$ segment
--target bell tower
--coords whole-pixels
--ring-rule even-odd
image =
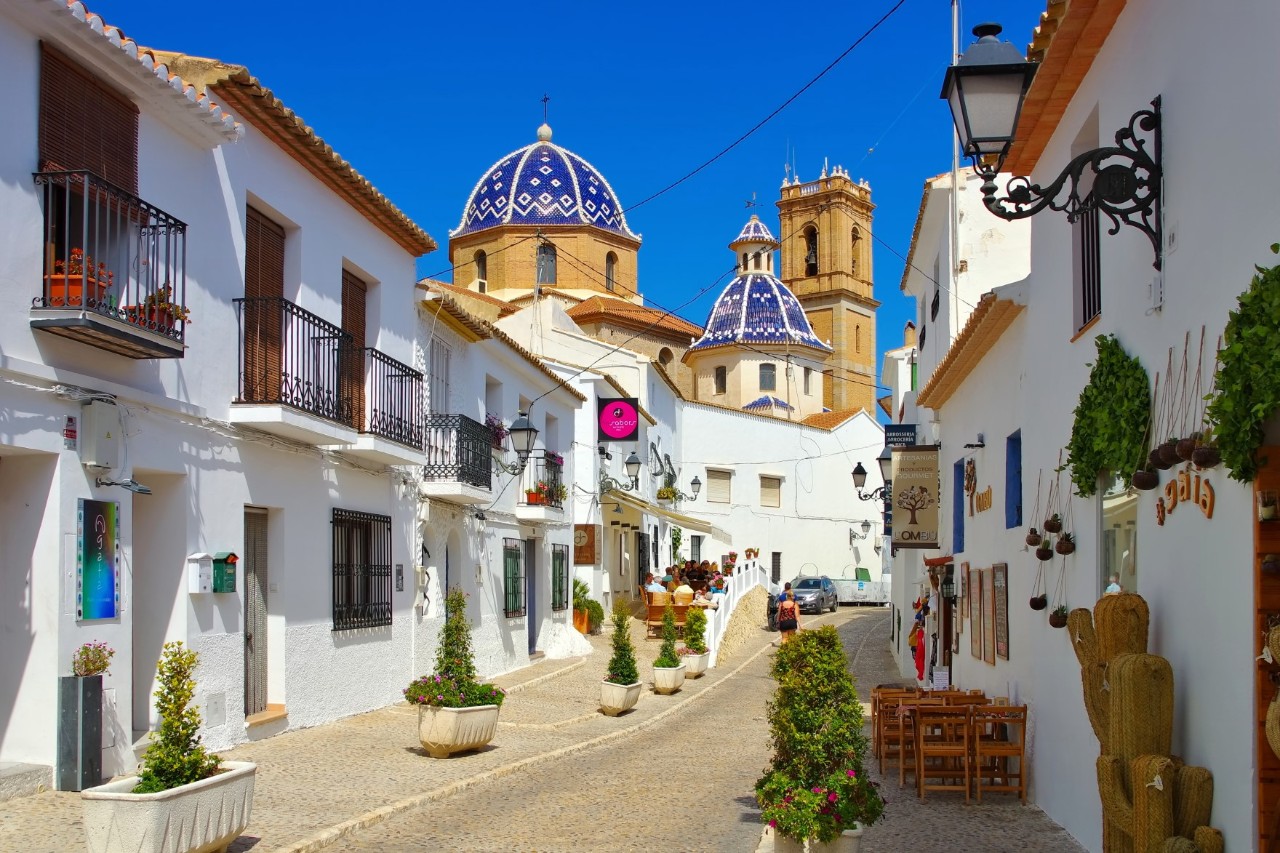
[[[829,170],[825,167],[816,181],[802,182],[795,176],[783,182],[779,201],[781,240],[781,278],[800,301],[817,337],[835,348],[829,364],[824,404],[834,411],[863,408],[874,415],[877,388],[876,311],[880,303],[874,299],[871,242],[872,205],[869,186],[864,182],[855,183],[840,165]]]

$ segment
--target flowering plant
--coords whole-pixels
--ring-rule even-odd
[[[110,286],[113,281],[113,273],[108,271],[105,263],[100,262],[95,265],[92,256],[87,256],[82,248],[72,248],[68,260],[55,260],[54,266],[57,273],[71,275],[84,275]]]
[[[493,685],[477,682],[471,642],[470,626],[466,612],[466,593],[456,589],[449,592],[445,599],[446,615],[437,652],[434,673],[414,680],[403,692],[405,698],[410,704],[452,708],[462,708],[486,705],[501,705],[505,697],[504,691]]]
[[[493,447],[500,450],[504,449],[506,439],[510,432],[500,417],[491,413],[486,413],[485,420],[485,425],[492,434]]]
[[[563,466],[563,458],[561,454],[551,451],[544,451],[544,457],[546,461],[557,466]]]
[[[677,496],[677,490],[672,486],[662,486],[657,490],[656,495],[659,500],[675,500]]]
[[[494,685],[446,677],[438,674],[419,677],[404,690],[405,699],[411,704],[453,708],[462,708],[493,704],[501,705],[505,695],[502,689]]]
[[[173,291],[172,286],[165,284],[154,292],[146,296],[142,304],[143,308],[169,314],[176,320],[189,321],[190,313],[188,308],[172,301]]]
[[[78,677],[86,677],[108,673],[111,660],[116,652],[104,642],[95,642],[84,643],[73,655],[72,667],[74,675]]]
[[[882,815],[884,806],[876,785],[852,768],[834,770],[814,785],[805,785],[783,771],[775,770],[767,774],[756,785],[757,798],[762,807],[762,819],[782,835],[797,840],[809,839],[827,843],[857,824],[870,825]]]

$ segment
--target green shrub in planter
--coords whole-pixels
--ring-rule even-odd
[[[705,610],[700,607],[690,607],[687,612],[684,634],[685,647],[693,654],[702,654],[706,652],[705,632],[707,621]]]
[[[620,599],[615,602],[611,618],[613,623],[612,646],[612,654],[604,680],[618,685],[629,685],[637,683],[640,679],[633,645],[630,634],[630,611],[626,602]]]
[[[589,622],[589,632],[594,634],[598,632],[604,621],[604,611],[602,605],[597,601],[593,599],[588,599],[586,606]]]
[[[165,643],[157,669],[156,709],[161,717],[160,731],[155,734],[142,759],[138,783],[132,793],[157,793],[202,780],[215,774],[220,765],[220,757],[204,748],[198,733],[201,723],[199,709],[191,706],[195,688],[194,674],[198,661],[197,653],[184,647],[181,641]]]
[[[664,611],[662,626],[662,643],[659,654],[653,665],[657,668],[674,668],[681,666],[681,661],[676,651],[677,630],[675,623],[674,611],[672,606],[669,602]]]

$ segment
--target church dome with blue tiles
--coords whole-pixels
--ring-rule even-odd
[[[760,264],[757,254],[743,253],[738,275],[728,284],[717,299],[708,317],[703,336],[689,348],[690,353],[715,347],[739,344],[786,344],[807,346],[829,354],[833,348],[817,337],[799,301],[789,288],[771,272],[772,263]],[[777,245],[766,226],[754,216],[730,247],[736,250],[754,244]]]
[[[450,232],[453,238],[501,225],[564,226],[593,226],[637,241],[641,239],[628,228],[622,207],[609,184],[593,166],[570,151],[551,142],[551,127],[545,124],[538,129],[538,141],[504,157],[486,171],[468,198],[459,227]]]

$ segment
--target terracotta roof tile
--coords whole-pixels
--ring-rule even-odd
[[[800,421],[806,425],[828,430],[834,429],[864,410],[861,408],[853,409],[815,413],[808,416]]]
[[[703,334],[702,328],[673,314],[614,298],[596,296],[585,300],[567,310],[568,315],[577,322],[588,322],[600,320],[610,320],[638,331],[649,330],[695,340]]]
[[[457,297],[470,298],[498,307],[500,317],[519,312],[520,308],[510,303],[487,294],[474,291],[464,287],[431,279],[422,279],[418,283]]]
[[[172,68],[208,91],[213,90],[223,97],[228,106],[237,110],[257,128],[407,251],[417,257],[437,249],[437,243],[330,146],[309,126],[245,68],[211,59],[163,51],[152,51]]]
[[[1001,298],[993,291],[983,295],[961,331],[918,395],[917,406],[938,409],[949,399],[978,365],[1025,306],[1018,298]],[[1005,288],[1015,288],[1020,285],[1006,285]]]

